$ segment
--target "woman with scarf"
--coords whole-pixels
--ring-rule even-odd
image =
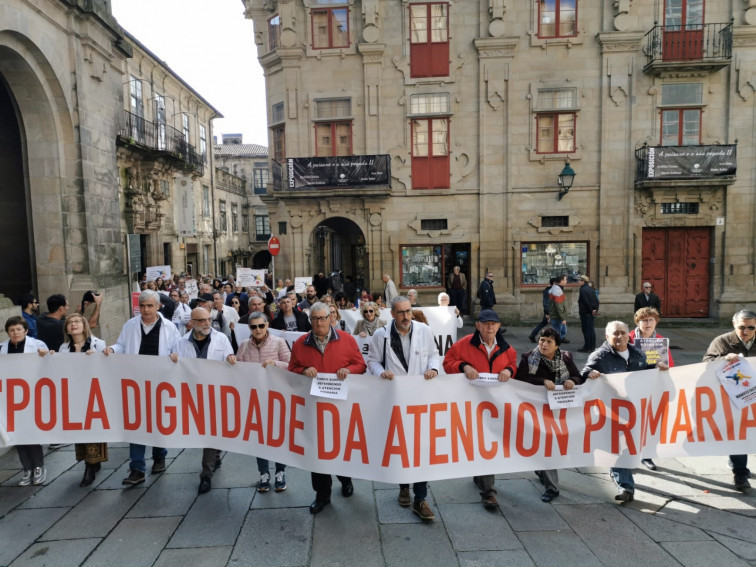
[[[363,319],[358,321],[352,334],[354,335],[358,335],[363,338],[373,335],[376,330],[386,325],[388,323],[379,318],[379,308],[377,304],[371,301],[372,302],[361,302],[360,309]]]
[[[531,351],[523,353],[515,378],[539,386],[543,386],[548,390],[554,390],[558,384],[569,390],[581,383],[582,379],[573,359],[572,354],[559,348],[561,341],[559,331],[553,328],[544,328],[540,334],[537,347]],[[559,495],[558,480],[558,472],[555,468],[551,470],[535,471],[537,475],[546,489],[540,498],[545,502],[549,502]]]
[[[89,323],[81,314],[76,313],[66,317],[64,324],[64,342],[59,349],[59,353],[84,353],[88,355],[97,352],[102,352],[106,347],[106,342],[91,334]],[[85,471],[79,487],[89,486],[94,481],[96,473],[101,469],[101,463],[108,460],[108,454],[107,443],[75,443],[75,453],[77,461],[85,460]]]

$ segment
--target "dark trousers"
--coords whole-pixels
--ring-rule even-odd
[[[427,498],[427,481],[413,483],[413,487],[414,499],[417,503],[421,502]],[[409,488],[409,484],[400,484],[400,488]]]
[[[32,471],[38,467],[40,468],[44,466],[44,455],[42,445],[17,445],[16,449],[24,471]]]
[[[581,325],[582,333],[584,337],[584,349],[596,349],[596,335],[595,331],[594,318],[592,314],[580,314]]]
[[[465,290],[461,289],[449,289],[450,305],[455,306],[461,311],[465,311],[466,307],[466,295]]]
[[[748,477],[750,475],[750,471],[747,467],[747,462],[748,454],[744,455],[730,455],[729,457],[732,464],[732,468],[734,476],[744,476]]]
[[[220,458],[221,450],[219,450],[208,448],[203,449],[202,464],[202,471],[199,478],[212,478],[216,460]]]
[[[530,332],[529,337],[534,338],[535,338],[538,333],[545,327],[549,324],[549,320],[547,315],[545,313],[540,323]]]
[[[330,500],[332,484],[332,477],[330,474],[326,474],[311,472],[311,479],[312,487],[316,494],[316,500],[321,501]],[[342,485],[347,484],[351,484],[352,480],[351,477],[337,476]]]

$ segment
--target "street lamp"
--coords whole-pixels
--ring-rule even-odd
[[[567,194],[572,187],[576,174],[570,166],[569,159],[566,159],[564,168],[558,176],[558,184],[560,188],[558,196],[558,200],[561,200],[563,196]]]

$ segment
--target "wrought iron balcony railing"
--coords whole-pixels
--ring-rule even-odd
[[[645,47],[644,51],[648,60],[646,68],[660,64],[666,65],[693,63],[729,63],[732,57],[732,40],[733,23],[722,23],[681,25],[656,25],[645,35]]]

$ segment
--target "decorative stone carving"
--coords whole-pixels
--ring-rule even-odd
[[[696,187],[689,188],[669,187],[637,190],[634,197],[634,211],[636,215],[642,217],[644,226],[654,227],[677,226],[714,226],[717,217],[722,215],[721,211],[724,205],[725,191],[720,187]],[[661,203],[679,203],[681,202],[699,202],[699,214],[674,215],[661,215]]]
[[[747,25],[756,25],[756,0],[744,0],[744,2],[746,9],[744,16],[744,20]]]
[[[617,31],[626,31],[632,28],[638,19],[633,17],[630,14],[630,9],[632,4],[632,0],[614,0],[613,5],[615,11],[614,22],[614,26]]]
[[[377,0],[363,0],[362,5],[362,12],[364,25],[363,28],[363,40],[367,43],[374,43],[378,41],[380,37],[379,14],[379,4]]]
[[[607,61],[607,73],[609,77],[610,87],[609,92],[609,96],[616,106],[617,106],[629,97],[629,78],[632,74],[632,59],[626,68],[622,69],[622,65],[613,65]]]
[[[748,101],[749,99],[756,90],[756,81],[747,70],[742,68],[740,58],[736,56],[735,64],[736,78],[737,76],[736,86],[736,90],[743,101]]]
[[[501,37],[504,35],[505,29],[504,17],[506,9],[504,0],[489,0],[489,14],[491,18],[488,29],[489,33],[492,37]]]

